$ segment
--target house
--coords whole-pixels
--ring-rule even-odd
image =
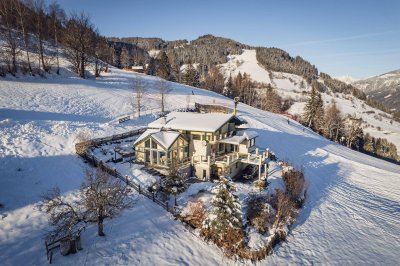
[[[138,73],[144,73],[144,69],[143,66],[133,66],[132,65],[131,70]]]
[[[136,160],[155,167],[168,169],[172,165],[189,165],[191,170],[192,174],[201,179],[206,180],[224,175],[235,176],[248,164],[253,164],[259,166],[259,175],[261,178],[261,167],[265,164],[266,154],[261,154],[256,148],[255,144],[258,134],[254,131],[250,130],[238,129],[237,127],[241,122],[234,114],[214,113],[172,112],[167,115],[156,120],[148,125],[148,128],[134,143],[136,154]]]

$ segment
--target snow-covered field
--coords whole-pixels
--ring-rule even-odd
[[[115,118],[132,113],[130,102],[132,92],[129,87],[133,79],[141,78],[148,82],[150,93],[146,102],[148,109],[156,107],[158,103],[154,77],[114,69],[99,79],[82,80],[65,71],[62,77],[51,76],[46,79],[21,77],[0,79],[0,203],[4,205],[0,210],[0,260],[2,265],[47,265],[43,238],[48,221],[35,207],[44,191],[58,184],[65,196],[77,190],[83,178],[83,168],[87,166],[74,153],[74,144],[80,130],[89,130],[94,138],[127,131],[148,124],[151,115],[125,124],[117,124]],[[353,151],[322,138],[295,122],[288,124],[286,118],[239,104],[239,115],[248,121],[248,126],[260,134],[256,144],[262,149],[269,147],[282,159],[287,159],[292,165],[304,168],[308,185],[308,199],[286,242],[275,248],[275,253],[259,264],[380,264],[395,265],[400,263],[398,252],[400,244],[400,167],[396,165]],[[138,195],[135,207],[127,211],[121,217],[105,222],[106,238],[96,237],[95,227],[90,227],[83,235],[83,251],[67,257],[54,256],[54,264],[96,265],[113,264],[136,265],[227,265],[240,263],[225,258],[215,246],[205,243],[189,232],[160,207]],[[211,103],[215,101],[232,106],[231,100],[211,92],[173,83],[173,90],[168,99],[168,107],[185,107],[188,94],[191,102]]]

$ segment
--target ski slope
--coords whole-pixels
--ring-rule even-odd
[[[156,89],[157,78],[135,73],[114,69],[99,79],[82,80],[66,70],[62,76],[50,76],[46,79],[25,77],[0,79],[0,201],[4,206],[0,211],[0,260],[2,265],[47,265],[42,237],[48,225],[45,216],[35,207],[44,191],[58,184],[64,194],[72,197],[83,179],[83,169],[87,166],[74,154],[74,144],[80,130],[90,131],[94,138],[124,132],[149,123],[153,118],[148,116],[122,124],[115,122],[117,118],[132,113],[130,85],[135,78],[144,79],[149,89],[145,107],[152,109],[158,106],[158,97]],[[276,247],[273,255],[262,261],[259,265],[280,264],[320,264],[339,265],[383,264],[392,265],[399,264],[398,250],[400,245],[400,167],[340,146],[317,135],[293,121],[288,124],[287,118],[240,104],[238,114],[248,122],[247,126],[258,133],[257,146],[273,150],[280,159],[286,159],[296,166],[304,168],[308,185],[308,199],[286,242]],[[214,246],[204,242],[189,232],[162,209],[147,199],[137,195],[135,206],[120,217],[106,222],[105,226],[106,238],[96,237],[96,227],[89,227],[83,234],[83,251],[65,258],[55,254],[54,263],[61,265],[108,265],[112,264],[139,265],[235,265],[252,263],[234,261],[223,257],[222,253]],[[167,100],[168,108],[186,107],[188,97],[191,102],[210,103],[216,102],[232,106],[232,101],[215,93],[178,84],[170,83],[173,89]]]

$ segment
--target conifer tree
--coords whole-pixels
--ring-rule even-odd
[[[184,83],[187,85],[197,87],[199,86],[199,78],[197,70],[196,70],[191,62],[190,61],[187,65],[186,69],[184,71],[184,77],[183,75]]]
[[[313,85],[311,91],[310,96],[306,104],[304,111],[303,118],[307,126],[314,130],[315,131],[319,132],[322,128],[324,114],[323,103],[321,95],[317,90],[317,87]]]
[[[152,75],[153,77],[156,73],[156,63],[154,58],[150,58],[148,65],[146,69],[146,74],[148,75]]]
[[[203,233],[207,236],[212,239],[218,244],[225,245],[227,240],[232,240],[231,236],[233,235],[242,236],[242,214],[240,209],[241,207],[239,201],[233,193],[235,190],[233,184],[226,179],[222,177],[219,183],[214,190],[215,194],[211,202],[212,206],[212,212],[203,223]],[[239,236],[227,246],[237,245],[241,240]]]
[[[176,204],[177,206],[177,200],[176,196],[181,193],[185,191],[186,187],[185,185],[186,177],[185,175],[181,173],[178,169],[177,163],[173,163],[170,167],[169,174],[164,180],[164,189],[165,189],[167,193],[174,195],[175,206]]]
[[[228,97],[231,98],[233,97],[233,80],[231,74],[230,75],[227,82],[225,87],[224,90],[223,94]]]
[[[272,86],[269,85],[266,91],[265,97],[264,98],[263,109],[268,111],[271,112],[278,113],[281,111],[282,103],[282,99],[275,91],[272,87]]]
[[[132,65],[131,55],[128,49],[124,46],[121,51],[120,58],[120,63],[122,68],[124,68],[129,69]]]
[[[333,101],[331,105],[326,109],[325,113],[323,130],[326,137],[332,140],[337,142],[343,134],[344,125],[342,116],[340,111],[337,107],[335,101]]]
[[[157,76],[158,76],[169,81],[171,72],[171,67],[167,54],[164,52],[162,52],[159,61],[159,65],[157,69]]]
[[[350,148],[352,148],[358,150],[363,147],[363,131],[361,127],[361,119],[357,119],[354,115],[353,117],[350,117],[348,123],[347,123],[345,128],[346,140],[346,146]]]

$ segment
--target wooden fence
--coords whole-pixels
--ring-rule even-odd
[[[117,178],[123,181],[129,186],[135,190],[140,194],[143,195],[159,205],[169,212],[176,216],[177,214],[174,208],[169,206],[168,202],[164,202],[160,200],[155,197],[154,193],[149,192],[146,188],[132,181],[130,176],[126,175],[125,176],[118,172],[116,168],[112,168],[112,167],[104,163],[93,155],[88,154],[88,149],[93,146],[100,145],[112,141],[114,141],[133,136],[138,135],[144,132],[147,129],[145,128],[140,129],[121,134],[114,135],[109,137],[93,139],[93,140],[83,142],[75,144],[76,153],[83,158],[88,162],[95,167],[100,167],[100,169]]]

